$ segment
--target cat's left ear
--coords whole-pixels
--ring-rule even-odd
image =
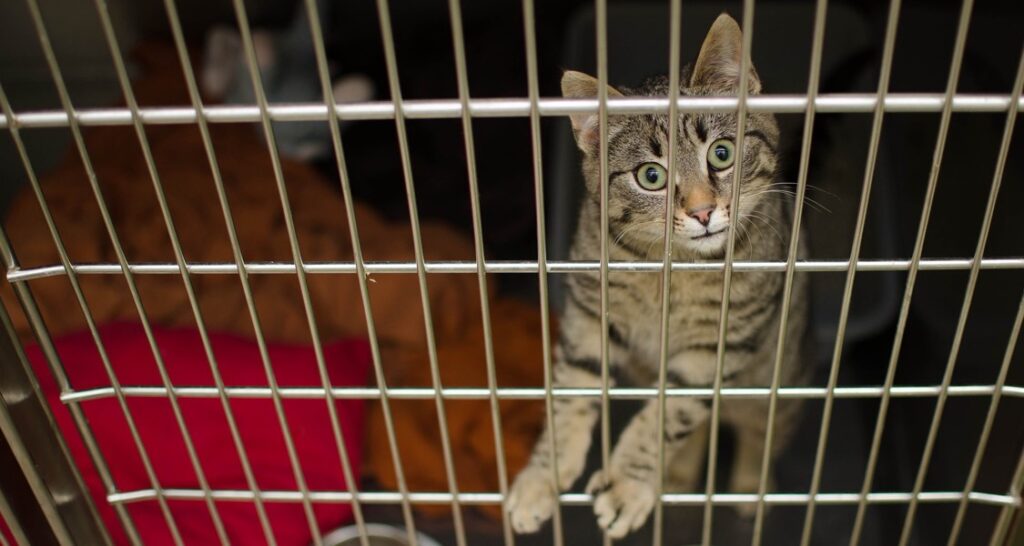
[[[590,153],[597,149],[599,142],[599,126],[598,113],[571,114],[570,119],[578,146],[586,153]],[[562,93],[565,98],[578,99],[592,99],[597,97],[599,83],[597,79],[584,73],[569,70],[564,73],[561,82]],[[609,97],[622,97],[622,93],[609,85],[607,93]]]
[[[712,25],[704,41],[694,66],[690,85],[708,87],[730,93],[736,93],[739,89],[741,65],[742,40],[742,32],[736,21],[726,13],[722,13]],[[751,94],[759,93],[761,89],[760,81],[751,61],[749,64],[748,89]]]

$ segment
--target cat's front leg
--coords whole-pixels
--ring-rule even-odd
[[[665,455],[663,460],[667,464],[685,443],[689,435],[706,420],[708,413],[707,405],[699,399],[674,397],[666,400],[663,429],[657,421],[658,400],[652,400],[634,417],[622,434],[615,448],[607,469],[596,472],[592,477],[586,490],[595,496],[594,507],[598,525],[612,538],[620,538],[643,525],[655,504],[657,491],[658,437],[659,429],[663,430]]]
[[[560,492],[568,490],[584,470],[587,452],[592,438],[592,430],[599,416],[599,399],[582,397],[564,398],[560,397],[553,400],[552,417],[555,429],[554,440],[555,454],[551,453],[552,431],[546,426],[535,446],[529,463],[517,476],[512,485],[506,506],[513,528],[519,533],[535,533],[552,515],[557,506],[557,497]],[[556,387],[601,387],[601,379],[598,359],[576,356],[563,346],[557,352],[553,379]],[[557,463],[558,483],[553,483],[553,462]]]
[[[517,476],[510,489],[506,507],[513,528],[520,533],[535,532],[550,518],[558,507],[558,494],[569,489],[583,472],[592,438],[592,430],[599,417],[600,401],[595,397],[557,397],[551,404],[553,431],[546,426],[536,444],[529,463]],[[562,317],[560,337],[553,351],[554,360],[553,381],[555,387],[601,388],[602,383],[599,299],[595,292],[585,288],[596,282],[595,277],[572,276],[568,281],[569,297]],[[628,352],[619,329],[610,324],[609,329],[608,363],[611,385],[615,374],[627,360]],[[557,469],[557,482],[553,477]]]

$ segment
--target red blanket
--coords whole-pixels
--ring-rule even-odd
[[[296,484],[272,401],[266,398],[231,398],[231,406],[260,490],[296,490]],[[322,399],[284,399],[283,406],[307,484],[311,490],[346,491],[338,453],[332,435],[326,405]],[[206,478],[213,489],[249,490],[219,399],[179,397],[179,403]],[[162,488],[198,488],[198,482],[167,398],[127,397],[127,404]],[[152,488],[117,399],[111,397],[81,402],[119,492]],[[128,541],[66,406],[60,402],[57,386],[37,346],[27,351],[61,430],[116,544]],[[161,386],[153,355],[140,325],[115,323],[100,329],[115,374],[123,386]],[[208,362],[196,330],[157,330],[156,338],[171,380],[177,386],[214,386]],[[226,386],[268,386],[257,343],[234,336],[213,334],[211,343]],[[111,385],[90,334],[74,333],[58,338],[55,344],[75,390]],[[324,346],[327,370],[334,386],[364,386],[371,357],[363,341],[341,341]],[[273,344],[268,351],[281,387],[319,387],[321,383],[311,347]],[[212,544],[217,542],[213,522],[204,500],[168,500],[185,544]],[[252,502],[218,501],[216,507],[233,544],[264,544],[265,540]],[[266,508],[276,540],[281,545],[304,545],[310,543],[310,532],[300,503],[266,502]],[[155,499],[126,504],[144,544],[171,544],[169,531]],[[359,469],[364,420],[364,403],[359,400],[336,401],[348,454],[355,469]],[[350,519],[351,511],[347,504],[325,503],[314,506],[320,530],[324,532]]]

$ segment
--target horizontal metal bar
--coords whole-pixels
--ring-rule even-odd
[[[1020,501],[1013,496],[979,492],[972,492],[968,494],[969,501],[998,506],[1020,506]],[[757,503],[759,496],[752,493],[716,493],[711,496],[711,503],[717,505],[735,505]],[[155,491],[147,489],[109,494],[106,500],[112,504],[119,504],[154,500]],[[502,504],[503,496],[496,492],[461,492],[455,495],[460,503],[473,504]],[[770,493],[763,496],[766,504],[787,505],[800,505],[808,503],[811,496],[805,493]],[[370,504],[393,504],[401,501],[403,495],[398,492],[364,492],[357,493],[356,497],[359,502]],[[860,493],[819,493],[813,496],[816,503],[837,505],[854,504],[861,500]],[[906,492],[873,492],[866,495],[868,503],[877,504],[897,504],[909,502],[913,496]],[[409,492],[408,497],[411,502],[421,504],[445,504],[452,502],[453,494],[444,492]],[[932,492],[921,492],[917,497],[917,502],[946,503],[959,502],[963,497],[963,491],[936,491]],[[708,501],[708,495],[698,493],[675,494],[662,494],[663,503],[671,505],[699,505]],[[352,494],[346,491],[310,491],[309,496],[313,502],[328,503],[347,503],[352,501]],[[259,492],[260,499],[267,502],[301,502],[302,494],[297,491],[263,491]],[[215,500],[244,502],[254,500],[254,492],[247,490],[215,490],[211,492]],[[165,489],[161,491],[167,499],[181,500],[203,500],[204,491],[195,489]],[[581,493],[560,494],[560,502],[566,505],[588,505],[593,503],[592,495]]]
[[[876,94],[859,94],[823,94],[812,100],[818,113],[872,113],[878,100]],[[402,113],[406,119],[449,119],[462,117],[462,104],[456,99],[403,100]],[[530,100],[525,98],[470,99],[469,110],[471,117],[528,117],[530,113]],[[944,97],[941,93],[906,93],[889,95],[884,98],[884,111],[910,113],[937,112],[942,109]],[[668,113],[669,98],[609,97],[607,105],[609,115],[620,115]],[[804,113],[808,100],[805,95],[754,95],[747,99],[747,109],[753,112]],[[270,105],[268,109],[271,119],[278,122],[327,120],[328,107],[321,103],[289,103]],[[339,120],[394,120],[395,108],[393,102],[378,102],[336,104],[335,113]],[[261,121],[260,110],[256,105],[213,105],[203,109],[204,120],[211,123],[256,123]],[[960,94],[953,97],[953,112],[1006,112],[1012,100],[1011,95],[984,95]],[[598,112],[598,100],[592,99],[543,98],[539,100],[538,107],[541,116],[563,116]],[[84,126],[132,125],[132,114],[128,108],[89,108],[74,111],[78,124]],[[153,107],[140,109],[141,121],[146,124],[184,124],[197,122],[196,111],[189,107]],[[737,97],[688,97],[678,98],[679,112],[728,112],[737,110]],[[69,125],[67,113],[59,110],[21,112],[14,115],[14,123],[23,128],[65,127]],[[0,119],[0,128],[7,128],[9,123],[7,119]],[[1024,109],[1024,97],[1019,106]]]
[[[62,275],[66,272],[61,264],[27,268],[12,268],[7,274],[7,280],[12,283]],[[528,261],[489,261],[484,264],[486,273],[538,273],[538,262]],[[340,261],[336,262],[309,262],[301,265],[307,274],[356,274],[355,262]],[[473,261],[434,261],[425,263],[427,273],[450,273],[477,274],[477,263]],[[859,260],[856,266],[857,271],[877,272],[886,271],[904,271],[910,268],[910,260]],[[566,273],[596,271],[601,267],[599,261],[548,261],[547,273]],[[849,265],[849,260],[798,261],[795,265],[796,271],[817,272],[845,272]],[[296,274],[295,263],[273,262],[247,262],[244,267],[248,274]],[[366,274],[416,273],[416,262],[365,262]],[[925,259],[920,262],[920,270],[969,270],[972,265],[973,259]],[[227,262],[207,263],[187,263],[189,274],[237,274],[237,264]],[[178,264],[168,262],[128,264],[132,274],[179,274]],[[114,263],[93,263],[89,264],[72,264],[75,274],[100,275],[121,275],[121,266]],[[613,261],[608,264],[611,271],[645,272],[661,272],[663,262],[629,262]],[[785,272],[786,261],[736,261],[734,271],[766,271]],[[980,269],[1024,269],[1024,257],[982,259]],[[672,271],[722,271],[724,262],[672,262]]]
[[[448,387],[440,390],[444,399],[485,400],[492,396],[489,388]],[[374,387],[339,387],[330,389],[332,397],[338,399],[380,399],[381,390]],[[110,386],[75,391],[62,394],[60,399],[65,403],[80,402],[111,397],[115,393]],[[886,391],[882,386],[864,386],[860,387],[836,387],[833,395],[838,398],[878,398]],[[544,388],[499,388],[495,391],[499,399],[538,400],[546,398]],[[822,387],[784,387],[777,390],[781,398],[803,399],[820,399],[827,395],[829,389]],[[657,388],[637,388],[615,387],[608,390],[610,398],[637,400],[655,398],[659,392]],[[941,390],[941,385],[924,386],[895,386],[890,391],[891,396],[905,398],[937,396]],[[389,388],[384,391],[389,398],[414,400],[434,398],[436,391],[430,387],[415,388]],[[766,387],[727,387],[721,389],[722,396],[728,398],[757,399],[769,397],[771,389]],[[324,399],[325,391],[320,387],[282,387],[278,389],[281,398],[302,399]],[[225,387],[224,392],[228,397],[265,399],[271,397],[271,389],[267,387]],[[997,388],[992,385],[960,385],[949,387],[949,396],[991,396]],[[174,395],[184,398],[213,398],[221,395],[217,387],[174,387]],[[161,386],[121,386],[124,396],[139,397],[167,397],[167,389]],[[710,398],[713,394],[713,388],[666,388],[666,396],[675,397]],[[601,397],[602,388],[553,388],[554,397]],[[1001,390],[1002,395],[1024,398],[1024,386],[1004,386]]]

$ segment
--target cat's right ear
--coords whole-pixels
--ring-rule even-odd
[[[591,113],[571,114],[570,118],[575,138],[580,149],[588,154],[597,150],[599,143],[599,126],[598,113]],[[566,70],[561,80],[561,86],[563,97],[573,99],[590,99],[597,98],[599,82],[596,78],[578,71]],[[608,85],[608,97],[622,97],[622,93]]]
[[[722,13],[713,23],[706,36],[693,69],[690,85],[707,87],[728,94],[737,93],[740,83],[742,44],[743,40],[741,28],[735,20],[726,13]],[[749,62],[748,87],[751,94],[758,94],[761,89],[760,80],[753,65]]]

